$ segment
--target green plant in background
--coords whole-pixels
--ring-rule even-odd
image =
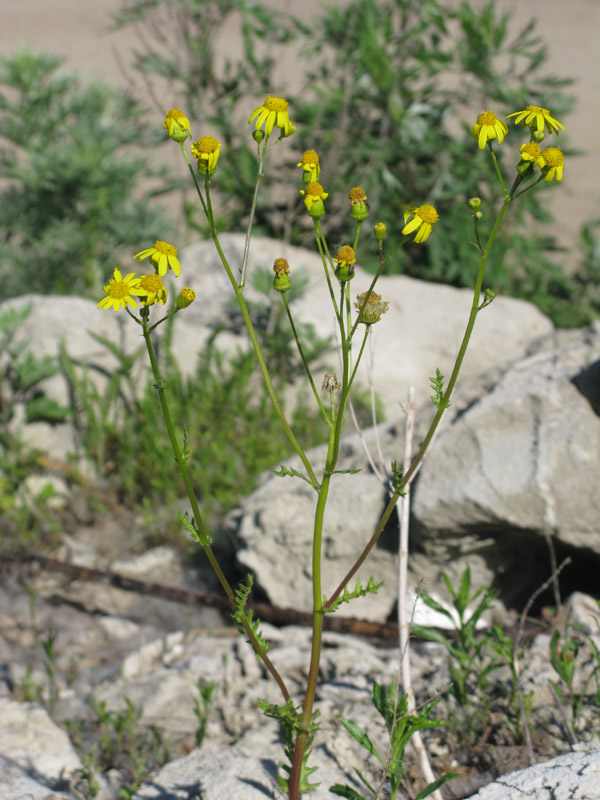
[[[440,212],[439,233],[417,256],[407,251],[399,254],[389,270],[457,286],[471,286],[469,226],[456,200],[478,192],[489,206],[502,200],[491,163],[481,154],[473,157],[470,130],[462,121],[465,111],[484,103],[507,109],[534,102],[563,114],[574,102],[564,89],[572,82],[546,74],[547,50],[531,22],[513,35],[509,32],[510,14],[500,12],[492,1],[475,10],[467,1],[454,5],[434,0],[354,0],[342,7],[332,6],[310,25],[247,0],[124,0],[115,25],[148,23],[148,46],[136,56],[137,69],[171,80],[174,95],[193,118],[214,131],[228,156],[220,168],[219,193],[226,198],[219,211],[219,223],[233,230],[242,228],[254,193],[254,163],[251,148],[238,131],[244,98],[275,90],[273,79],[280,47],[297,47],[296,70],[305,82],[287,95],[294,107],[298,131],[295,155],[278,163],[278,176],[289,186],[303,151],[316,150],[327,169],[323,176],[331,196],[329,226],[331,241],[343,240],[347,187],[360,183],[394,240],[401,234],[404,212],[425,198]],[[557,258],[547,257],[556,250],[546,198],[529,194],[499,234],[503,258],[489,265],[488,280],[496,291],[533,301],[560,326],[583,325],[598,316],[600,276],[596,270],[566,272]],[[256,198],[254,231],[306,245],[312,235],[297,197],[280,190]],[[243,41],[243,57],[221,63],[217,57],[217,39],[224,26],[238,28]],[[377,261],[365,255],[362,265],[375,271]],[[487,235],[494,220],[484,218],[480,227]],[[190,205],[188,220],[199,230]],[[160,19],[160,41],[156,41],[156,19]],[[266,173],[262,183],[269,190],[271,178]]]
[[[128,697],[124,696],[125,710],[108,710],[105,702],[91,700],[90,704],[96,716],[97,735],[95,746],[98,752],[90,753],[93,764],[89,771],[92,776],[97,772],[117,769],[125,774],[125,782],[119,791],[119,797],[129,800],[134,796],[144,780],[153,770],[169,761],[169,750],[164,730],[154,725],[148,726],[140,724],[141,709],[136,707]]]
[[[189,376],[182,375],[171,349],[171,331],[169,327],[160,347],[159,360],[164,378],[168,384],[173,415],[178,421],[177,436],[185,437],[190,455],[190,473],[194,485],[203,487],[211,528],[217,529],[225,514],[253,489],[260,474],[288,455],[289,447],[263,385],[252,354],[240,352],[228,357],[216,347],[221,327],[212,333],[199,355],[196,370]],[[163,505],[179,499],[179,468],[174,460],[166,429],[155,424],[156,390],[153,380],[148,380],[143,390],[135,386],[132,370],[140,355],[140,349],[128,355],[112,342],[92,334],[117,360],[117,366],[109,376],[94,374],[92,365],[80,365],[71,360],[66,345],[61,348],[61,365],[69,384],[74,423],[82,451],[117,490],[120,501],[129,504],[142,504],[149,498],[159,498]],[[303,363],[290,349],[291,334],[281,309],[265,299],[252,304],[249,312],[261,336],[269,363],[274,365],[274,383],[281,389],[298,375]],[[311,445],[322,442],[323,435],[315,424],[315,413],[299,399],[291,411],[294,427]],[[330,341],[319,339],[310,325],[300,327],[305,338],[307,358],[311,364],[327,350]],[[237,332],[242,319],[232,310],[227,326]],[[253,282],[260,290],[265,276],[259,271]],[[299,281],[296,296],[301,293],[304,281]]]
[[[194,713],[198,720],[199,725],[195,733],[195,746],[200,749],[205,738],[209,715],[212,703],[212,697],[217,685],[214,681],[205,681],[201,678],[196,685],[200,696],[199,698],[194,698]]]
[[[135,193],[141,179],[148,180],[157,174],[147,159],[134,151],[156,141],[146,133],[139,104],[124,92],[100,84],[86,86],[60,69],[62,58],[34,53],[24,49],[0,61],[0,134],[6,143],[0,154],[0,230],[3,240],[0,262],[4,298],[26,293],[95,294],[101,286],[104,274],[118,265],[122,247],[127,249],[160,226],[163,231],[169,226],[163,214],[145,198],[137,200]]]
[[[431,716],[438,701],[429,702],[415,715],[407,714],[407,696],[400,694],[396,683],[383,688],[375,681],[371,693],[373,704],[385,723],[390,745],[387,752],[381,753],[374,744],[366,731],[351,720],[341,719],[341,723],[346,730],[379,764],[384,776],[380,786],[374,787],[358,768],[354,768],[358,778],[376,800],[382,796],[383,782],[389,782],[389,800],[396,800],[400,788],[405,778],[404,760],[406,747],[415,733],[421,730],[443,726],[447,723]],[[420,791],[415,796],[415,800],[422,800],[435,792],[442,785],[453,777],[455,773],[448,773]],[[329,788],[333,794],[352,800],[366,800],[363,796],[347,785],[337,784]]]
[[[266,357],[267,351],[255,324],[245,295],[249,248],[267,156],[279,144],[295,133],[287,100],[270,94],[249,117],[256,149],[256,180],[250,208],[244,255],[235,270],[222,250],[213,208],[212,179],[217,172],[222,144],[211,134],[192,141],[190,148],[194,166],[186,145],[191,137],[191,122],[179,108],[169,110],[162,126],[178,145],[187,164],[218,256],[236,299],[268,399],[293,452],[299,459],[298,468],[282,465],[276,475],[299,478],[315,492],[311,570],[313,607],[311,656],[305,691],[299,705],[295,702],[278,667],[270,660],[268,643],[248,603],[252,585],[252,575],[236,589],[229,582],[217,557],[199,497],[206,497],[205,485],[197,493],[190,468],[194,458],[187,429],[180,430],[173,414],[172,394],[152,338],[156,328],[183,311],[196,299],[193,289],[185,286],[166,312],[160,309],[169,301],[163,280],[169,269],[179,278],[181,267],[176,246],[161,240],[133,255],[133,260],[149,261],[150,272],[123,276],[116,267],[97,307],[106,311],[124,309],[143,334],[167,435],[192,511],[177,515],[180,523],[203,550],[231,604],[234,617],[262,663],[282,692],[282,704],[262,704],[263,712],[279,721],[284,737],[284,760],[279,782],[292,800],[314,787],[309,778],[316,769],[308,764],[319,725],[315,702],[319,677],[324,616],[337,610],[341,603],[379,590],[372,576],[364,587],[357,575],[422,461],[450,401],[477,318],[493,301],[496,293],[483,285],[485,271],[496,236],[511,205],[540,183],[563,180],[564,154],[557,146],[540,147],[546,136],[557,135],[565,128],[544,108],[533,104],[508,116],[528,131],[530,140],[522,143],[509,181],[497,156],[495,146],[502,144],[509,126],[491,110],[479,113],[470,132],[481,150],[487,150],[503,200],[487,238],[479,226],[487,207],[480,197],[472,197],[463,212],[471,217],[473,241],[479,259],[470,314],[456,360],[446,383],[439,369],[433,379],[435,415],[416,455],[404,473],[392,463],[393,489],[389,500],[372,534],[340,583],[327,593],[322,571],[326,510],[333,475],[356,471],[339,469],[342,431],[350,395],[371,329],[390,307],[374,289],[387,264],[407,242],[426,243],[441,217],[434,206],[427,202],[406,208],[399,241],[388,247],[386,225],[379,222],[372,228],[379,253],[379,266],[366,291],[350,297],[362,227],[369,214],[366,192],[356,185],[349,192],[352,245],[344,243],[332,252],[321,223],[330,194],[319,181],[322,162],[316,152],[302,156],[303,188],[299,190],[306,213],[313,223],[315,242],[323,264],[323,291],[330,297],[339,345],[340,376],[327,372],[319,389],[307,357],[307,345],[294,321],[286,293],[292,286],[291,268],[285,258],[275,258],[273,288],[281,298],[322,429],[327,434],[327,452],[322,470],[313,464],[281,402],[278,391],[280,379]],[[471,594],[470,573],[466,571],[456,592],[446,578],[458,617],[459,647],[446,646],[456,663],[450,665],[456,699],[485,724],[490,707],[471,708],[468,682],[471,675],[484,696],[495,664],[484,663],[483,650],[474,635],[476,623],[492,602],[492,590],[481,589]],[[467,614],[468,604],[479,601],[473,614]],[[403,771],[393,763],[394,776]]]
[[[478,632],[477,628],[483,614],[491,608],[497,595],[495,591],[487,587],[482,587],[472,592],[470,570],[468,566],[463,573],[459,586],[455,588],[446,574],[442,576],[454,607],[454,614],[446,608],[425,591],[421,591],[420,596],[426,606],[448,618],[457,634],[457,641],[453,640],[438,630],[418,625],[412,625],[413,632],[426,639],[442,644],[448,653],[448,665],[451,683],[450,692],[455,701],[455,706],[449,706],[449,715],[453,729],[459,737],[464,738],[472,745],[482,739],[489,725],[491,707],[493,700],[491,675],[502,663],[493,657],[491,645],[492,631]]]
[[[45,533],[50,541],[53,527],[53,517],[47,502],[54,496],[54,490],[50,482],[36,492],[27,486],[27,477],[43,472],[42,453],[23,441],[16,424],[21,413],[26,423],[42,422],[56,424],[64,422],[70,415],[70,410],[46,395],[42,387],[43,381],[57,374],[60,368],[56,359],[49,356],[38,357],[29,349],[27,339],[17,336],[19,329],[31,313],[32,307],[28,305],[20,308],[8,308],[0,316],[0,413],[0,539],[3,548],[13,549],[37,540],[41,533]]]

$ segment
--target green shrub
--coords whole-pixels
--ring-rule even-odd
[[[292,46],[299,51],[297,71],[306,81],[295,93],[285,93],[298,129],[295,139],[298,158],[279,164],[278,185],[292,186],[298,177],[296,163],[305,149],[317,149],[323,168],[321,180],[330,195],[326,225],[329,239],[343,241],[349,188],[362,185],[393,240],[399,240],[406,210],[427,200],[440,212],[439,234],[416,252],[404,250],[394,262],[394,270],[416,277],[463,287],[471,284],[470,220],[463,206],[476,189],[485,201],[481,232],[487,236],[485,208],[498,201],[500,190],[484,151],[473,155],[472,125],[482,108],[492,107],[499,115],[531,103],[551,108],[560,118],[573,102],[564,90],[571,80],[545,74],[547,50],[531,22],[512,36],[509,32],[510,13],[499,13],[493,1],[476,10],[467,1],[453,5],[431,0],[354,0],[342,8],[332,6],[309,25],[247,0],[124,0],[116,25],[144,22],[161,13],[162,32],[173,47],[164,47],[164,39],[137,54],[137,68],[170,79],[174,88],[172,104],[184,108],[199,136],[213,131],[224,145],[216,185],[225,196],[222,224],[230,229],[243,229],[254,189],[255,161],[251,147],[241,135],[238,122],[253,106],[247,99],[278,91],[277,58],[283,47]],[[562,326],[586,324],[598,314],[599,303],[587,300],[580,281],[550,256],[556,249],[546,193],[529,193],[513,211],[500,235],[502,256],[489,262],[487,279],[495,291],[531,300]],[[254,231],[303,245],[314,239],[299,195],[279,190],[259,194]],[[244,44],[243,58],[218,63],[215,44],[219,31],[238,22]],[[362,265],[375,270],[376,251]],[[189,210],[188,224],[203,231]],[[521,134],[512,126],[511,137]],[[262,181],[271,186],[268,174]]]
[[[157,229],[168,230],[164,216],[145,199],[137,199],[135,193],[139,180],[156,174],[141,155],[132,155],[132,148],[149,144],[139,104],[124,92],[100,84],[86,85],[60,70],[61,58],[22,50],[13,56],[0,59],[0,136],[9,144],[0,151],[0,177],[3,187],[0,197],[0,230],[3,240],[0,262],[4,298],[30,292],[97,295],[106,275],[146,239],[155,238]]]

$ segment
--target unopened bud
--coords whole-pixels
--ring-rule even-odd
[[[482,204],[481,197],[471,197],[468,202],[469,208],[474,212],[480,211]]]
[[[260,143],[262,142],[265,136],[264,130],[260,129],[258,130],[254,130],[252,133],[252,138],[256,141],[254,142]]]
[[[382,242],[386,235],[386,226],[383,222],[379,222],[374,225],[374,232],[376,239]]]
[[[183,309],[189,306],[195,299],[195,293],[192,289],[188,287],[184,287],[181,291],[177,299],[177,306],[179,309]]]
[[[539,144],[540,143],[546,138],[545,135],[544,131],[535,130],[532,135],[532,137],[533,141]]]

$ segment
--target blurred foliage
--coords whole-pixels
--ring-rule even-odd
[[[309,25],[251,0],[125,0],[115,20],[116,27],[135,23],[146,31],[144,51],[136,53],[136,68],[171,81],[174,104],[183,108],[192,121],[194,136],[214,133],[224,146],[215,183],[223,198],[220,210],[222,227],[243,229],[257,174],[254,146],[242,121],[270,93],[287,97],[297,132],[290,141],[293,155],[274,154],[276,169],[267,170],[258,202],[255,231],[305,246],[314,236],[297,191],[301,173],[295,165],[305,149],[317,149],[322,165],[321,179],[330,196],[324,224],[330,241],[343,241],[350,188],[359,184],[366,190],[375,219],[387,223],[390,243],[400,239],[404,210],[429,201],[441,212],[435,233],[423,247],[402,250],[389,269],[419,278],[470,287],[473,273],[472,228],[466,200],[477,193],[484,201],[484,219],[479,227],[485,236],[486,208],[501,201],[501,193],[487,153],[479,151],[470,131],[479,111],[492,107],[500,116],[534,103],[549,108],[561,121],[574,100],[565,90],[571,80],[546,74],[547,50],[532,22],[516,31],[510,13],[500,13],[493,1],[474,9],[468,2],[451,4],[435,0],[353,0],[342,7],[331,6]],[[567,326],[586,324],[599,314],[600,305],[582,290],[581,277],[567,274],[562,266],[567,254],[558,252],[547,207],[550,186],[524,196],[512,209],[488,266],[487,283],[497,292],[530,299],[559,324]],[[498,152],[507,176],[518,159],[518,145],[527,138],[511,124],[510,136]],[[285,47],[295,50],[295,82],[300,75],[302,83],[291,90],[277,62]],[[241,37],[242,57],[223,57],[219,44],[226,29],[228,37]],[[361,263],[369,269],[375,267],[376,248],[361,254]],[[190,209],[187,223],[203,231],[194,217]],[[596,288],[600,285],[596,272],[587,275]]]
[[[139,249],[140,244],[167,235],[168,225],[161,212],[135,194],[140,181],[157,175],[141,155],[132,155],[132,148],[153,144],[144,127],[142,107],[126,93],[103,85],[82,85],[78,79],[61,71],[62,58],[21,50],[11,57],[0,59],[0,136],[4,144],[0,152],[0,234],[4,243],[0,251],[0,268],[4,298],[29,292],[96,295],[113,268],[120,266],[123,248]]]
[[[29,349],[27,339],[17,336],[20,328],[31,312],[31,305],[20,308],[9,308],[0,317],[0,541],[3,551],[36,542],[44,536],[47,543],[54,531],[54,521],[49,504],[54,496],[54,489],[51,481],[37,485],[27,481],[30,476],[44,474],[42,453],[22,440],[18,426],[21,421],[29,423],[44,422],[52,425],[65,422],[71,411],[45,395],[42,382],[59,372],[57,360],[49,356],[38,357]]]

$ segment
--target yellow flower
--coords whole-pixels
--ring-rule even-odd
[[[532,105],[528,105],[525,110],[512,113],[507,118],[515,117],[514,124],[518,124],[522,122],[523,126],[529,126],[532,131],[536,130],[542,132],[545,128],[550,135],[553,131],[558,135],[560,134],[559,128],[565,130],[564,126],[550,115],[549,110],[542,107]]]
[[[129,305],[134,308],[137,308],[137,304],[132,295],[142,295],[146,292],[140,288],[140,278],[135,277],[135,273],[129,273],[123,279],[119,270],[115,268],[113,277],[108,284],[104,286],[105,297],[98,303],[98,309],[105,309],[114,308],[115,312]]]
[[[557,182],[562,181],[564,165],[564,155],[560,149],[553,147],[548,147],[540,155],[536,162],[545,174],[545,182],[550,182],[556,177]]]
[[[187,307],[194,301],[196,296],[194,291],[189,287],[184,287],[181,291],[177,299],[177,308],[182,309]]]
[[[381,316],[388,311],[389,303],[382,300],[381,296],[372,290],[364,307],[365,308],[360,311],[367,296],[367,292],[357,295],[357,300],[354,305],[359,311],[359,322],[369,325],[373,324],[380,320]]]
[[[433,225],[438,221],[439,217],[438,213],[432,205],[426,204],[416,208],[412,209],[404,213],[405,226],[402,231],[402,235],[408,235],[417,231],[414,241],[417,243],[425,242],[431,233]],[[410,222],[407,220],[412,216]]]
[[[473,137],[478,139],[479,149],[484,149],[487,142],[497,138],[499,143],[501,143],[508,130],[506,123],[498,118],[492,111],[485,111],[478,115],[477,120],[473,127],[472,132]]]
[[[181,110],[175,108],[169,111],[163,124],[163,128],[167,130],[170,137],[181,144],[190,134],[191,137],[191,131],[189,119],[185,116]]]
[[[335,270],[336,277],[341,281],[348,281],[354,276],[354,265],[356,262],[355,250],[350,245],[341,245],[333,259],[338,265]]]
[[[177,258],[177,248],[169,243],[158,240],[153,247],[141,251],[133,256],[133,260],[137,259],[141,262],[145,258],[149,257],[154,264],[158,275],[162,277],[166,274],[168,266],[172,269],[176,276],[179,276],[181,268],[180,262]]]
[[[334,260],[341,266],[348,266],[356,263],[356,258],[354,249],[348,245],[342,245],[338,250],[335,256],[334,255]]]
[[[520,153],[522,161],[529,162],[536,162],[540,156],[541,152],[541,149],[538,143],[532,142],[521,145],[520,149]]]
[[[146,296],[141,298],[141,301],[144,306],[148,306],[158,303],[165,305],[167,298],[167,291],[160,277],[154,273],[149,275],[145,275],[140,278],[140,287],[144,292]]]
[[[199,139],[196,143],[192,143],[191,148],[192,156],[198,160],[198,170],[202,175],[208,172],[209,176],[214,174],[220,153],[221,143],[217,142],[214,136],[206,136]]]
[[[301,161],[296,165],[303,168],[303,179],[305,183],[308,183],[318,181],[320,173],[320,166],[318,154],[313,150],[306,150],[303,154]]]
[[[323,202],[329,195],[324,190],[323,186],[319,183],[315,181],[308,184],[305,190],[300,190],[300,192],[304,197],[304,204],[310,216],[317,218],[323,215],[325,211]]]
[[[282,129],[282,136],[290,136],[296,128],[290,120],[288,110],[288,103],[284,98],[270,96],[265,99],[264,104],[255,109],[248,120],[249,124],[256,118],[255,129],[258,130],[265,124],[265,133],[269,136],[274,127]]]

